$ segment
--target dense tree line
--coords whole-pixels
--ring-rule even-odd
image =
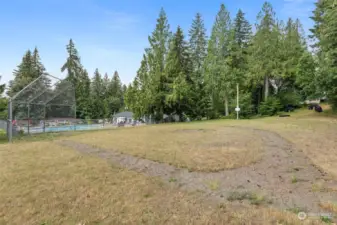
[[[337,19],[337,0],[319,0],[316,4],[316,9],[314,10],[312,18],[315,23],[314,27],[311,29],[312,37],[315,41],[313,48],[315,49],[315,59],[314,61],[317,65],[316,69],[309,67],[309,73],[313,78],[311,82],[302,75],[302,86],[309,87],[315,86],[316,95],[323,92],[325,93],[332,106],[334,111],[337,111]],[[309,65],[312,64],[312,60],[304,56],[301,63]],[[304,75],[305,71],[301,71]]]
[[[8,113],[7,106],[7,98],[4,97],[3,94],[5,90],[6,86],[5,84],[1,84],[0,87],[0,119],[7,119],[7,111]],[[1,81],[1,77],[0,75],[0,79]]]
[[[135,79],[129,86],[125,97],[127,106],[139,117],[153,115],[157,121],[162,120],[164,114],[170,115],[175,114],[183,118],[187,116],[193,119],[210,118],[217,118],[223,115],[227,116],[233,113],[236,106],[236,85],[240,86],[240,96],[241,116],[248,117],[257,114],[263,114],[272,115],[287,104],[297,105],[301,101],[309,98],[322,97],[326,94],[333,105],[337,107],[336,44],[336,21],[331,18],[337,18],[336,11],[337,7],[333,7],[333,0],[319,0],[313,18],[317,22],[313,31],[314,36],[317,40],[317,54],[309,51],[300,21],[290,18],[286,21],[282,21],[277,18],[271,4],[266,1],[257,17],[254,32],[244,13],[239,10],[233,20],[225,6],[221,5],[212,28],[210,37],[206,37],[206,31],[201,14],[197,13],[188,34],[189,38],[185,38],[183,31],[179,26],[172,35],[165,11],[161,9],[155,30],[149,37],[149,47],[145,50],[142,62]]]
[[[315,24],[309,36],[315,44],[308,49],[307,39],[299,20],[290,18],[286,21],[278,20],[270,2],[264,3],[253,27],[240,9],[233,18],[223,3],[220,7],[210,33],[209,38],[201,14],[197,13],[187,34],[178,26],[172,33],[165,11],[161,9],[155,28],[148,38],[149,44],[145,51],[135,78],[128,87],[122,85],[117,70],[110,79],[108,74],[102,75],[97,68],[91,80],[82,65],[79,54],[72,40],[67,45],[68,58],[60,70],[67,73],[67,78],[75,87],[77,109],[76,114],[78,118],[107,118],[126,107],[134,112],[135,118],[150,117],[162,122],[164,115],[177,115],[183,120],[188,117],[196,121],[206,117],[210,119],[233,115],[236,104],[236,86],[239,86],[241,117],[250,117],[257,114],[272,115],[288,104],[297,105],[305,99],[327,97],[335,111],[337,108],[337,19],[337,5],[335,0],[318,0],[312,18]],[[8,95],[12,96],[37,77],[46,73],[36,48],[33,52],[27,51],[18,67],[14,72],[14,79],[9,84]],[[49,81],[45,80],[44,84],[48,85]]]

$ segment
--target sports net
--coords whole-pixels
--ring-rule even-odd
[[[37,78],[15,95],[12,98],[12,102],[9,111],[12,117],[13,136],[20,132],[23,133],[37,133],[53,131],[53,127],[61,126],[69,126],[69,130],[73,126],[76,116],[76,107],[75,90],[71,82],[66,80],[62,80],[47,74],[45,74]]]

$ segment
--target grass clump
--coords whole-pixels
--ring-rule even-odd
[[[298,182],[298,180],[296,176],[294,174],[291,179],[291,183],[293,183],[293,184]]]
[[[260,205],[265,203],[270,204],[272,203],[272,200],[266,198],[265,196],[250,192],[237,192],[235,191],[230,193],[227,199],[229,201],[236,201],[249,200],[252,205]]]
[[[220,186],[218,181],[209,181],[208,186],[210,190],[214,191],[219,189],[219,185]]]
[[[295,207],[287,209],[287,211],[297,214],[301,212],[307,212],[307,209],[299,207]]]
[[[172,182],[176,182],[178,180],[175,178],[171,177],[170,179],[169,177],[169,182],[172,183]]]
[[[321,216],[320,218],[322,222],[329,224],[333,223],[332,222],[332,219],[330,217],[326,216]]]

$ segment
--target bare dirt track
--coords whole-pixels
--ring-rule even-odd
[[[58,144],[70,147],[77,150],[82,153],[89,154],[106,160],[119,166],[145,174],[149,176],[159,177],[171,185],[176,186],[184,190],[191,191],[197,191],[203,193],[206,199],[210,199],[217,203],[225,202],[229,200],[236,201],[249,201],[249,197],[245,199],[245,192],[255,196],[251,203],[256,204],[270,204],[273,206],[284,209],[292,209],[297,208],[312,212],[321,212],[319,205],[322,202],[337,200],[337,192],[329,191],[329,187],[336,185],[335,181],[329,178],[327,174],[313,165],[311,161],[306,157],[304,153],[294,148],[289,142],[272,132],[257,129],[240,127],[233,127],[230,129],[243,129],[248,130],[258,137],[262,137],[264,143],[262,159],[255,163],[244,167],[216,172],[192,172],[187,169],[182,169],[163,163],[155,162],[150,160],[121,153],[111,145],[111,149],[104,149],[70,140],[65,140],[57,141]],[[197,130],[194,132],[203,132]],[[182,130],[179,132],[186,132]]]

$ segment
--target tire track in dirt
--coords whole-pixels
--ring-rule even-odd
[[[108,150],[68,140],[63,140],[56,142],[60,145],[70,147],[82,153],[89,154],[106,160],[112,163],[131,170],[139,172],[152,177],[160,177],[165,181],[184,190],[202,192],[208,198],[217,202],[225,202],[233,191],[254,193],[259,196],[263,196],[272,201],[272,205],[283,209],[298,208],[305,209],[309,212],[317,213],[322,211],[319,207],[319,203],[322,202],[337,200],[337,192],[315,191],[313,188],[317,182],[327,185],[335,182],[327,178],[327,174],[312,164],[311,160],[307,158],[303,152],[294,149],[290,143],[277,134],[272,132],[257,129],[241,127],[232,127],[236,129],[248,129],[256,135],[261,136],[264,142],[263,150],[264,154],[261,160],[254,164],[244,167],[216,172],[191,172],[186,169],[179,168],[163,163],[161,163],[121,153],[115,150]]]

